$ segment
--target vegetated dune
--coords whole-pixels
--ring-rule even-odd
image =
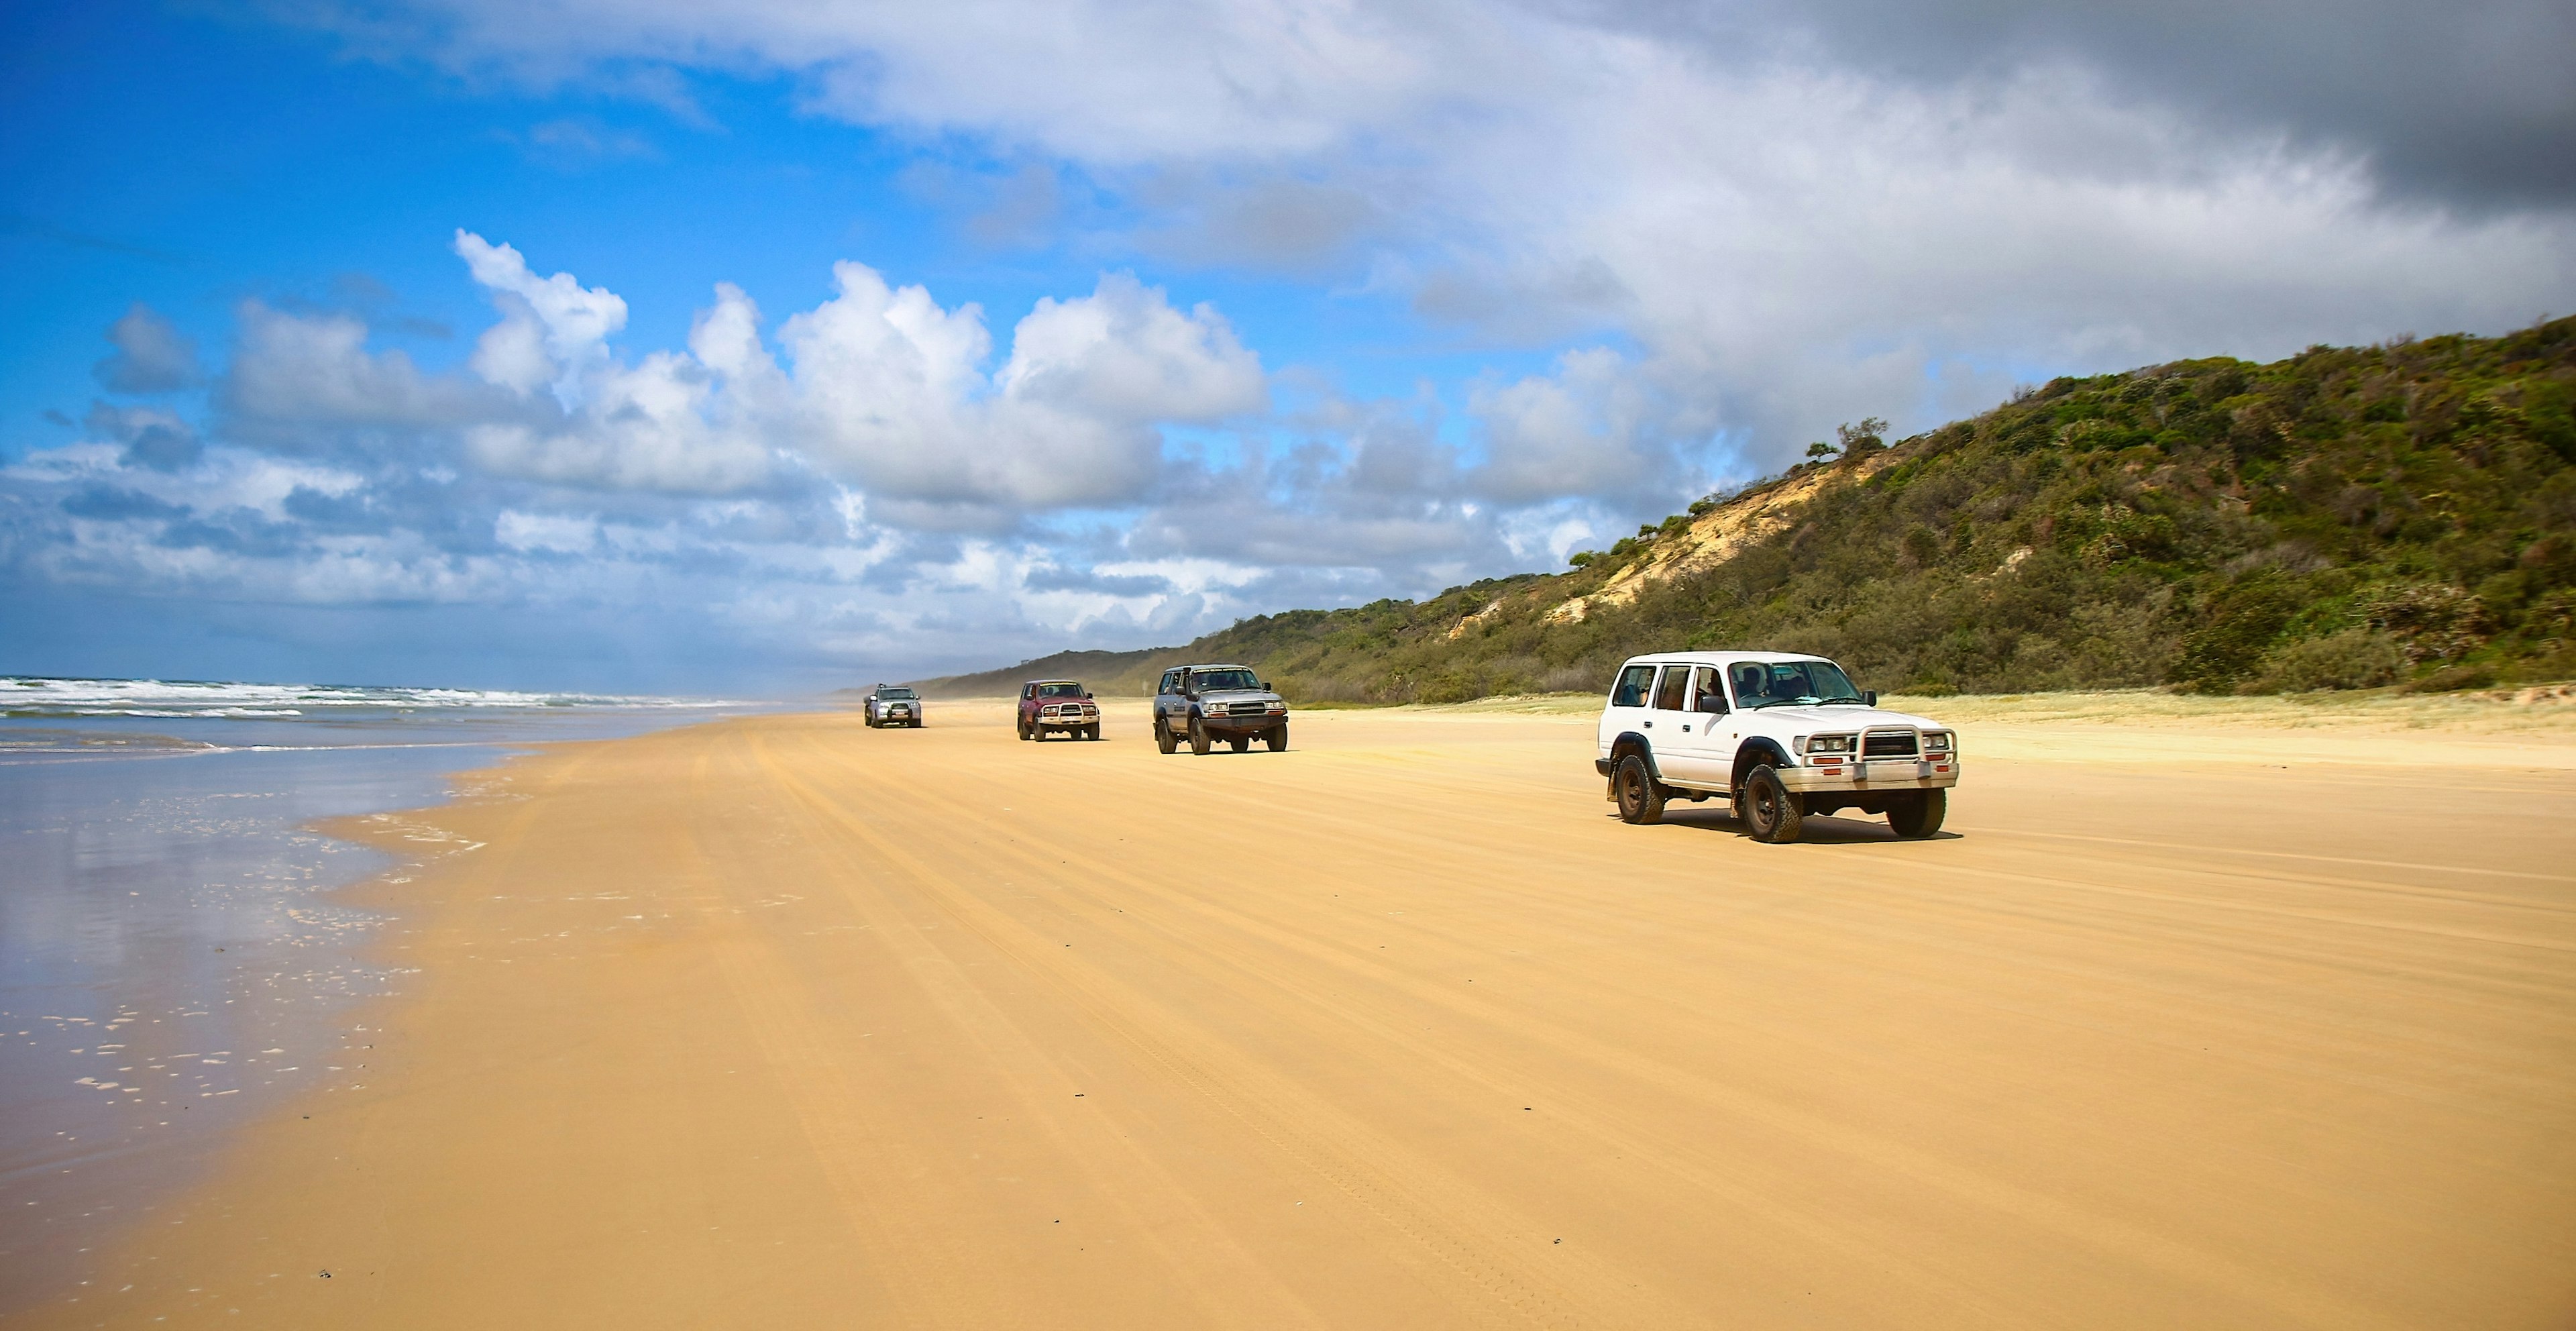
[[[413,816],[470,846],[363,893],[398,912],[384,955],[418,974],[367,1012],[338,1081],[246,1138],[209,1180],[114,1244],[25,1325],[902,1327],[2564,1327],[2576,1312],[2575,744],[2564,734],[2438,736],[2449,764],[2428,770],[2424,732],[2390,724],[2290,730],[2234,719],[2118,728],[2081,717],[1966,726],[1968,771],[1942,838],[1899,843],[1878,822],[1815,819],[1809,844],[1760,846],[1711,808],[1642,828],[1616,822],[1590,769],[1591,717],[1507,707],[1303,713],[1288,754],[1157,755],[1137,704],[1112,703],[1103,742],[1016,742],[1001,705],[936,705],[924,731],[869,731],[850,715],[760,717],[544,753],[490,773],[459,803]]]
[[[1846,430],[1839,454],[1729,495],[1711,497],[1602,551],[1578,553],[1574,572],[1479,581],[1430,599],[1256,616],[1180,648],[1108,655],[1083,669],[1103,692],[1143,692],[1159,669],[1181,659],[1242,661],[1305,701],[1450,702],[1497,694],[1601,688],[1624,656],[1685,646],[1771,647],[1834,655],[1868,687],[1997,693],[2174,685],[2211,693],[2409,686],[2434,690],[2576,678],[2576,317],[2493,338],[2446,336],[2366,348],[2320,347],[2266,366],[2219,357],[2053,381],[1979,416],[1888,445],[1871,422]],[[1006,692],[1021,676],[998,670],[955,692]]]

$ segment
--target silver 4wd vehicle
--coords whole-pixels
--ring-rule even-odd
[[[902,726],[918,728],[924,721],[923,703],[912,688],[878,684],[866,696],[863,703],[863,722],[870,727]]]
[[[1898,836],[1928,837],[1940,828],[1961,767],[1954,732],[1927,718],[1878,709],[1875,693],[1856,690],[1838,665],[1820,657],[1766,652],[1693,652],[1636,657],[1623,664],[1599,722],[1597,767],[1624,822],[1655,823],[1669,799],[1725,797],[1758,840],[1781,843],[1797,839],[1803,818],[1853,809],[1886,816]]]
[[[1262,738],[1273,753],[1288,748],[1287,709],[1284,700],[1244,666],[1211,664],[1174,668],[1163,673],[1153,704],[1153,734],[1160,753],[1171,754],[1185,739],[1194,755],[1207,755],[1214,741],[1223,738],[1237,754],[1247,751],[1254,738]]]

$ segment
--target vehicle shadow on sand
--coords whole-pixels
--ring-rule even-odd
[[[1798,841],[1802,844],[1832,845],[1895,842],[1909,840],[1899,836],[1880,817],[1810,816],[1804,820]],[[1729,833],[1743,839],[1752,839],[1748,824],[1714,801],[1710,806],[1684,805],[1667,807],[1661,819],[1662,824],[1705,831]],[[1963,834],[1945,829],[1927,837],[1910,840],[1935,841],[1960,839]]]

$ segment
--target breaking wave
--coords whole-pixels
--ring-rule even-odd
[[[401,687],[0,676],[0,716],[19,718],[117,717],[283,720],[375,714],[592,710],[694,710],[744,706],[733,700],[596,694]]]

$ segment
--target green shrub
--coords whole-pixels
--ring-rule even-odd
[[[2259,692],[2296,692],[2374,688],[2396,683],[2408,664],[2403,644],[2382,629],[2352,628],[2328,635],[2290,642],[2273,651],[2254,688]]]
[[[2491,668],[2480,665],[2456,665],[2442,668],[2408,683],[2404,688],[2410,692],[2443,692],[2486,687],[2496,683],[2496,676]]]

